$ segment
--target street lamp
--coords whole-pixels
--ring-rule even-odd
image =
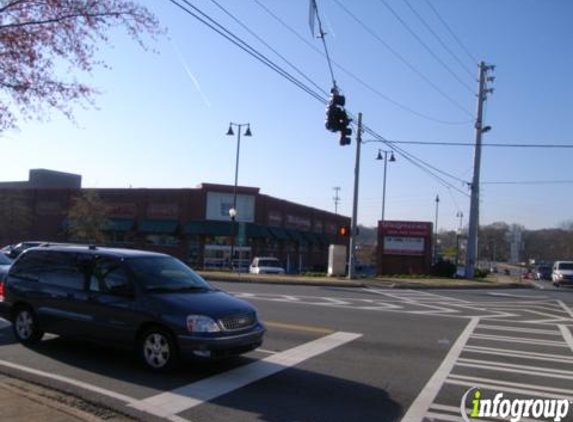
[[[252,135],[249,123],[239,124],[231,122],[228,130],[226,134],[228,136],[234,136],[233,126],[237,127],[237,145],[236,154],[235,173],[233,195],[233,206],[229,210],[229,215],[231,219],[232,225],[231,247],[230,262],[230,270],[233,271],[234,267],[234,254],[236,234],[236,230],[237,202],[237,191],[238,179],[239,161],[240,147],[241,131],[242,127],[247,126],[243,136],[251,137]]]
[[[387,165],[388,161],[394,162],[397,160],[394,156],[393,151],[388,151],[379,149],[378,152],[377,160],[384,160],[384,166],[383,185],[382,208],[381,221],[384,221],[385,217],[385,205],[386,189],[387,169]],[[389,152],[391,155],[389,160],[387,156]]]

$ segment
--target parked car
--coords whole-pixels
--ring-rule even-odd
[[[573,284],[573,261],[556,261],[553,266],[552,277],[553,284],[558,287],[559,287],[565,284]]]
[[[3,280],[9,269],[12,263],[12,261],[7,255],[2,252],[0,252],[0,282]]]
[[[16,259],[22,252],[29,248],[39,246],[49,242],[41,241],[24,241],[26,242],[21,242],[15,245],[10,246],[9,250],[6,252],[8,256],[12,259]]]
[[[180,357],[219,358],[240,355],[261,346],[265,330],[253,306],[211,286],[182,262],[168,255],[136,250],[101,248],[92,246],[37,246],[24,252],[11,267],[0,291],[4,296],[0,301],[1,308],[12,322],[15,336],[22,344],[29,345],[40,342],[45,332],[97,341],[106,345],[122,345],[135,347],[144,365],[153,370],[162,370],[173,367]]]
[[[285,270],[278,259],[273,257],[254,257],[252,262],[249,268],[249,272],[255,274],[284,274]]]
[[[538,280],[551,280],[552,272],[552,267],[548,265],[541,265],[537,267],[535,275],[535,279]]]

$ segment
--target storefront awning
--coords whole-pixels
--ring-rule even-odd
[[[124,232],[133,230],[135,225],[135,219],[117,218],[108,218],[106,224],[103,230],[110,231]]]
[[[302,236],[310,243],[315,244],[319,244],[321,243],[320,240],[315,233],[309,232],[301,232]]]
[[[246,227],[246,236],[249,238],[266,238],[270,236],[269,228],[268,227],[256,224],[248,223]]]
[[[278,240],[289,240],[290,238],[285,230],[286,229],[275,227],[268,227],[270,234]]]
[[[306,240],[299,231],[295,230],[287,230],[287,233],[288,235],[292,240],[297,242],[306,241]]]
[[[158,234],[160,233],[165,234],[171,234],[176,232],[178,224],[178,220],[144,220],[139,227],[139,232],[145,233]]]
[[[232,232],[232,227],[231,222],[203,221],[192,221],[185,225],[184,233],[190,235],[220,236],[231,236]],[[238,224],[236,229],[238,232]]]

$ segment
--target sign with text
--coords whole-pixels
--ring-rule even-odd
[[[380,236],[416,237],[431,237],[433,224],[429,222],[391,221],[380,221],[378,230]]]
[[[233,206],[233,193],[211,192],[207,192],[206,220],[225,221],[230,221],[229,211]],[[237,194],[236,211],[236,215],[235,220],[241,222],[254,222],[255,208],[255,197],[252,195],[247,195]]]
[[[384,247],[383,252],[384,254],[399,255],[424,255],[424,247],[425,245],[423,237],[404,237],[384,236]]]

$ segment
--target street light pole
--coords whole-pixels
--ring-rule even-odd
[[[245,125],[247,128],[244,135],[249,137],[253,135],[250,130],[250,123],[239,124],[231,122],[227,133],[228,136],[234,136],[233,126],[237,127],[237,141],[234,184],[233,195],[233,205],[231,209],[229,209],[229,214],[232,224],[230,260],[229,267],[232,272],[234,269],[234,253],[236,238],[236,227],[237,205],[237,194],[238,180],[239,162],[240,150],[241,130]]]
[[[436,195],[435,202],[436,202],[435,213],[435,225],[434,246],[434,263],[438,262],[437,261],[437,248],[438,228],[438,214],[439,204],[440,198],[439,200],[439,195]]]
[[[396,160],[394,156],[393,151],[388,151],[379,149],[378,152],[377,160],[384,160],[383,186],[382,205],[381,221],[385,221],[385,209],[386,187],[387,173],[388,153],[391,153],[390,162],[395,162]],[[381,154],[384,153],[384,156]]]

